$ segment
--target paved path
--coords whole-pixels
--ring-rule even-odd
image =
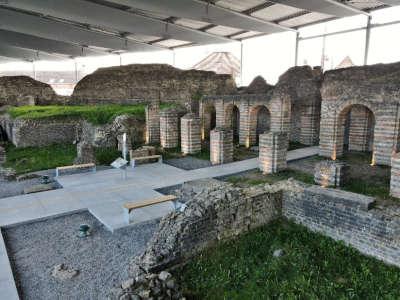
[[[0,227],[34,220],[67,213],[74,211],[87,209],[106,226],[112,231],[125,226],[122,207],[122,203],[140,201],[161,195],[155,189],[176,185],[188,181],[205,178],[224,176],[258,168],[258,158],[188,171],[180,169],[164,164],[159,163],[140,165],[134,169],[128,169],[127,178],[123,179],[121,170],[111,169],[94,173],[83,173],[59,177],[58,181],[64,188],[55,190],[0,199]],[[0,295],[4,295],[3,291],[15,291],[15,286],[8,263],[3,266],[3,262],[8,262],[3,240],[0,234]],[[173,209],[172,203],[167,202],[162,204],[144,208],[134,211],[134,223],[163,216]],[[288,161],[296,160],[318,154],[318,147],[309,147],[288,152]],[[9,299],[14,299],[11,293]]]

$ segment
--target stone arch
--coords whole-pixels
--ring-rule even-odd
[[[260,134],[270,131],[271,127],[271,115],[270,111],[267,106],[263,105],[258,105],[251,108],[250,111],[250,145],[258,144]]]
[[[240,122],[240,112],[238,106],[234,104],[229,104],[225,109],[225,127],[230,128],[233,130],[233,139],[235,143],[239,142]]]
[[[376,119],[374,112],[366,104],[353,103],[349,103],[340,107],[339,112],[336,118],[335,131],[334,137],[335,141],[335,147],[333,155],[333,159],[340,155],[346,150],[368,152],[373,151]]]
[[[211,130],[215,129],[216,125],[216,109],[214,104],[210,103],[209,103],[205,105],[204,104],[202,118],[202,139],[209,139]]]

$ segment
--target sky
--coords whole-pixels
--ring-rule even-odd
[[[292,32],[283,32],[244,40],[242,48],[240,42],[182,48],[173,51],[168,50],[140,53],[127,53],[120,55],[110,55],[102,57],[80,58],[63,62],[50,62],[42,61],[34,63],[35,70],[75,71],[75,65],[86,73],[90,73],[101,67],[113,66],[122,64],[141,63],[166,63],[182,69],[189,69],[197,63],[213,52],[230,52],[239,59],[242,57],[242,78],[237,78],[237,85],[248,85],[256,76],[261,75],[271,84],[275,84],[281,75],[289,68],[295,65],[295,46],[296,34]],[[323,60],[325,70],[335,68],[348,55],[356,65],[362,65],[364,61],[366,30],[359,30],[353,32],[316,38],[300,40],[299,45],[298,65],[320,66]],[[368,64],[385,63],[400,61],[400,24],[379,27],[371,29],[370,47],[368,59]],[[310,26],[300,29],[300,37],[305,38],[316,35],[367,26],[367,16],[359,15]],[[372,24],[380,24],[400,20],[400,6],[372,12]],[[0,64],[0,71],[15,70],[33,70],[32,63],[14,63]]]

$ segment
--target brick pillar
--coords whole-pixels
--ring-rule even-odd
[[[157,101],[151,103],[147,105],[145,109],[146,121],[146,141],[144,141],[148,144],[159,144],[160,142],[160,111],[159,102]]]
[[[265,174],[270,174],[278,172],[287,168],[287,153],[288,137],[287,133],[279,132],[268,132],[270,133],[261,134],[259,137],[259,167],[261,171]]]
[[[228,163],[233,161],[233,133],[232,129],[225,129],[217,128],[212,130],[210,134],[210,160],[213,165],[218,164]]]
[[[300,135],[299,142],[305,145],[314,145],[318,143],[319,136],[320,116],[320,107],[315,104],[310,105],[302,107],[301,111],[300,122]]]
[[[196,153],[201,151],[201,122],[199,117],[192,113],[189,113],[181,118],[181,149],[184,154],[191,154]]]
[[[176,148],[179,144],[179,126],[178,122],[179,122],[178,112],[174,109],[167,109],[160,112],[160,140],[162,148]]]
[[[400,151],[392,156],[391,165],[391,172],[390,191],[390,195],[397,198],[400,198]]]
[[[343,186],[348,178],[349,166],[343,162],[331,160],[328,160],[319,162],[315,165],[314,182],[324,187],[339,187]]]

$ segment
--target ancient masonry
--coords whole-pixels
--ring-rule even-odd
[[[400,219],[398,213],[387,207],[374,208],[375,203],[373,198],[336,189],[332,189],[306,185],[292,180],[282,181],[273,185],[265,184],[242,189],[213,179],[205,179],[197,181],[185,183],[178,193],[181,202],[185,203],[186,207],[183,211],[172,212],[161,220],[159,227],[153,236],[143,254],[137,257],[132,261],[129,271],[131,278],[135,278],[144,274],[172,268],[191,258],[203,250],[213,246],[220,241],[230,239],[249,230],[265,225],[272,221],[283,216],[310,229],[352,245],[362,253],[376,257],[388,263],[400,266],[400,243],[397,237],[400,229]]]
[[[74,164],[96,163],[95,151],[93,145],[85,141],[80,141],[77,145],[77,156],[74,161]]]
[[[320,185],[324,187],[339,187],[343,186],[346,182],[347,178],[348,178],[349,166],[342,162],[338,161],[328,160],[318,162],[315,166],[314,180],[316,184]]]
[[[212,129],[213,117],[210,112],[215,112],[215,122],[217,127],[233,128],[234,136],[239,136],[239,144],[248,147],[257,143],[259,134],[271,131],[281,131],[290,133],[289,137],[290,141],[299,142],[306,145],[313,145],[318,143],[319,137],[320,114],[321,102],[320,88],[322,80],[322,70],[306,67],[295,67],[290,69],[280,77],[278,84],[274,87],[266,83],[258,77],[244,90],[232,95],[212,96],[203,97],[200,106],[203,136],[208,136],[208,131]]]
[[[210,160],[213,165],[220,164],[228,163],[233,161],[233,134],[231,129],[217,128],[212,130],[210,134]]]
[[[201,151],[201,143],[200,118],[194,114],[190,113],[181,118],[181,149],[184,154],[193,154]]]
[[[400,152],[397,153],[392,156],[392,160],[391,175],[390,190],[390,194],[395,197],[400,198]]]
[[[390,165],[393,152],[398,152],[400,135],[399,129],[400,109],[400,95],[398,88],[400,81],[400,63],[393,64],[381,64],[361,67],[357,67],[328,71],[324,75],[324,79],[321,90],[322,98],[320,137],[320,155],[334,159],[334,160],[342,155],[347,145],[350,150],[373,150],[373,164]]]
[[[160,112],[160,143],[163,148],[176,148],[179,144],[179,116],[177,111],[173,108],[169,108],[164,110]]]
[[[287,134],[282,132],[268,132],[270,133],[260,134],[259,151],[259,167],[261,171],[265,174],[269,174],[276,173],[287,168],[287,158],[288,138]]]
[[[220,75],[213,72],[193,70],[181,70],[165,64],[134,64],[114,67],[101,68],[79,81],[74,90],[71,101],[76,104],[113,103],[120,103],[121,100],[131,103],[151,99],[160,100],[164,102],[176,101],[184,104],[196,94],[204,95],[208,94],[213,95],[235,93],[236,87],[234,80],[231,75]]]
[[[146,121],[146,137],[145,139],[147,144],[159,144],[160,140],[160,106],[159,101],[155,101],[148,104],[145,109]]]

